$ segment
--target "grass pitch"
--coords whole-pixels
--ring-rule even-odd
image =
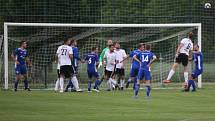
[[[208,121],[215,121],[215,91],[214,86],[204,86],[204,89],[199,90],[195,92],[186,93],[179,90],[162,89],[158,90],[152,90],[152,95],[151,99],[145,99],[145,90],[140,90],[140,95],[138,99],[133,99],[133,91],[129,90],[123,91],[117,91],[109,92],[103,91],[99,93],[94,92],[90,93],[86,92],[80,93],[64,93],[62,94],[51,91],[33,91],[29,92],[23,91],[14,92],[10,91],[0,91],[0,121],[141,121]]]

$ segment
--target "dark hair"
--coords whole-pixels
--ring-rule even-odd
[[[64,40],[64,44],[65,43],[69,41],[69,38],[65,38]]]
[[[118,41],[117,41],[113,43],[114,45],[119,44],[121,43]]]
[[[140,49],[143,45],[145,48],[145,44],[143,43],[139,43],[137,48]]]
[[[110,44],[109,47],[110,49],[110,47],[114,46],[114,44]]]
[[[191,40],[193,38],[193,34],[194,33],[190,32],[189,31],[188,36]]]
[[[92,49],[90,50],[94,51],[99,47],[92,47]]]
[[[72,44],[77,40],[71,39],[69,40],[71,40],[71,44]]]
[[[26,40],[22,40],[20,43],[20,45],[21,47],[23,43],[28,42]]]
[[[147,44],[146,43],[145,48],[146,50],[150,50],[151,49],[151,45]]]

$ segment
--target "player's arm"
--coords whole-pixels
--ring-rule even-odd
[[[192,61],[193,55],[193,51],[191,51],[193,50],[189,51],[189,55],[188,60],[191,61]]]
[[[32,64],[29,57],[26,57],[26,63],[30,66],[32,66]]]
[[[15,50],[11,55],[11,57],[16,64],[20,64],[19,63],[16,58],[15,56],[17,55],[17,50]]]
[[[188,60],[192,60],[193,54],[193,46],[191,46],[191,49],[189,51],[189,55]]]
[[[58,54],[56,54],[55,57],[54,62],[57,63],[58,63]]]
[[[127,54],[125,58],[124,57],[122,61],[119,62],[121,63],[131,57],[133,57],[134,53],[135,52],[131,52],[128,56]]]
[[[154,54],[148,65],[149,68],[151,65],[157,58]]]
[[[176,51],[176,58],[180,52],[180,49],[185,45],[182,43],[180,43]]]
[[[137,61],[141,64],[141,62],[138,58],[138,55],[135,55],[134,54],[133,59]]]
[[[106,64],[106,60],[107,58],[105,53],[102,60],[102,62],[105,66]],[[99,65],[101,63],[99,59]]]
[[[122,58],[124,59],[123,60],[119,62],[121,63],[128,59],[129,59],[130,56],[126,55],[128,56]]]
[[[106,48],[102,50],[102,52],[99,57],[99,61],[100,63],[103,62],[104,57],[106,50]]]

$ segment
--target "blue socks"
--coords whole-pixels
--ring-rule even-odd
[[[134,90],[134,95],[137,96],[140,88],[140,84],[135,83]],[[146,96],[149,97],[150,97],[151,90],[151,86],[149,85],[147,85],[146,88]]]
[[[28,80],[26,80],[28,79],[24,80],[24,85],[25,89],[26,89],[30,88],[28,86]]]
[[[66,90],[68,90],[70,86],[72,89],[74,86],[72,82],[72,80],[70,80],[66,87]]]
[[[134,83],[133,88],[135,91],[135,86],[137,82],[137,77],[134,78]]]
[[[135,96],[137,96],[140,88],[140,84],[135,83],[135,86],[134,89],[135,87],[134,92]]]
[[[146,86],[146,96],[149,97],[150,96],[151,88],[150,86]]]
[[[88,83],[88,91],[91,91],[91,86],[92,82],[90,80]]]
[[[95,82],[94,89],[98,89],[98,87],[100,84],[100,80],[96,80]]]
[[[189,80],[188,83],[188,89],[187,89],[189,92],[191,85],[193,89],[192,91],[196,91],[196,87],[195,82],[194,80]]]
[[[17,79],[14,83],[14,89],[16,90],[18,87],[18,81]]]

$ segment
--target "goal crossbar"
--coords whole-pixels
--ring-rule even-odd
[[[4,87],[6,89],[8,89],[8,26],[25,26],[34,27],[32,26],[41,27],[89,27],[87,28],[94,27],[116,27],[121,28],[126,27],[135,28],[146,27],[144,28],[154,27],[159,28],[159,27],[163,28],[172,27],[196,27],[198,31],[198,43],[200,51],[201,51],[201,36],[202,38],[201,29],[201,23],[181,23],[163,24],[78,24],[60,23],[21,23],[5,22],[4,25],[4,72],[5,70],[4,75],[5,84]],[[201,74],[198,78],[198,88],[202,88],[202,77]]]

